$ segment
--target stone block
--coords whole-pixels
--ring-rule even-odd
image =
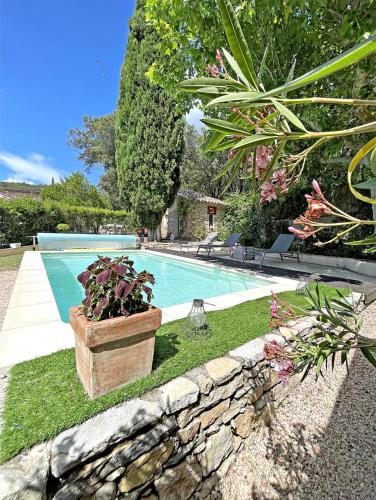
[[[213,387],[213,383],[211,379],[206,375],[202,373],[203,374],[198,375],[196,379],[197,384],[199,387],[201,393],[207,395]]]
[[[51,450],[51,470],[54,477],[59,477],[77,465],[102,452],[109,447],[130,436],[146,426],[156,423],[163,413],[163,409],[159,403],[139,399],[135,399],[110,409],[88,420],[82,424],[71,428],[61,433],[53,440]]]
[[[99,473],[100,478],[107,478],[108,474],[115,470],[116,470],[139,457],[142,454],[150,450],[155,446],[174,429],[176,428],[176,418],[172,416],[167,418],[162,422],[151,429],[146,433],[138,436],[134,439],[121,444],[115,447],[111,453],[107,458],[107,462]]]
[[[197,385],[188,379],[183,377],[179,377],[169,382],[160,388],[161,398],[166,409],[166,413],[170,414],[183,409],[197,401],[199,396],[199,389]]]
[[[243,386],[243,377],[241,373],[233,378],[230,382],[213,388],[208,395],[202,395],[200,402],[193,407],[182,411],[177,417],[178,425],[182,428],[186,426],[191,420],[199,415],[208,408],[213,406],[223,399],[226,399],[232,396],[239,388]]]
[[[255,418],[255,413],[254,409],[246,409],[243,413],[237,416],[232,422],[232,427],[237,435],[244,439],[248,437],[251,433],[254,424]]]
[[[125,473],[122,477],[119,484],[119,491],[122,493],[127,493],[138,487],[147,483],[152,480],[161,467],[169,458],[174,448],[173,440],[171,439],[167,442],[161,444],[146,454],[142,455],[128,466]]]
[[[199,417],[201,424],[201,429],[204,429],[208,427],[220,417],[221,417],[223,413],[228,409],[231,401],[227,399],[222,401],[218,404],[210,409],[202,413]]]
[[[250,367],[254,366],[258,362],[264,358],[264,348],[265,342],[261,338],[257,338],[229,352],[229,355],[235,357],[239,357],[245,360],[245,366]]]
[[[234,440],[233,435],[229,426],[222,426],[219,431],[208,439],[206,447],[201,456],[201,463],[203,474],[205,477],[215,470],[217,470],[223,461],[232,451],[234,444]]]
[[[199,420],[194,420],[191,424],[184,428],[179,430],[178,432],[178,436],[181,442],[184,444],[192,440],[196,435],[199,430],[200,426],[201,425]]]
[[[245,407],[246,403],[247,402],[243,399],[239,399],[241,400],[232,400],[230,406],[227,411],[224,412],[222,418],[222,422],[225,424],[229,423],[233,418],[239,414],[241,410]]]
[[[107,476],[106,476],[105,480],[111,482],[113,481],[122,475],[125,470],[125,467],[119,467],[119,468],[115,470]]]
[[[0,500],[22,499],[33,500],[40,500],[46,498],[46,490],[49,462],[48,449],[47,445],[43,444],[34,447],[30,450],[15,457],[0,467]]]
[[[201,482],[201,468],[196,458],[190,458],[185,460],[178,465],[172,468],[166,469],[160,478],[155,481],[155,487],[161,499],[185,500],[191,497],[191,496]]]
[[[115,483],[113,482],[107,482],[104,484],[98,489],[94,495],[93,500],[114,500],[117,494],[117,487]]]
[[[264,392],[264,385],[258,385],[257,387],[253,388],[253,390],[249,393],[249,397],[248,399],[249,403],[254,403],[261,398]]]
[[[241,371],[242,366],[240,362],[228,357],[223,357],[212,360],[205,364],[205,368],[209,376],[213,381],[215,385],[220,385],[230,380],[233,376]]]

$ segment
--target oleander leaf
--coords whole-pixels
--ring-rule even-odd
[[[256,75],[254,69],[253,60],[242,30],[230,0],[218,0],[222,19],[226,35],[232,54],[249,84],[253,86],[256,90],[258,88]]]
[[[280,113],[281,114],[289,121],[299,129],[305,132],[307,132],[307,130],[304,125],[298,117],[289,109],[281,103],[276,100],[277,99],[271,98],[271,100],[273,104]]]

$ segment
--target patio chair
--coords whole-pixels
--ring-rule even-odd
[[[246,248],[244,253],[243,264],[247,256],[252,256],[261,255],[262,259],[260,265],[262,267],[265,256],[269,254],[279,254],[282,261],[283,261],[283,257],[296,258],[300,263],[299,255],[299,251],[291,251],[290,248],[296,236],[292,234],[280,234],[275,241],[272,246],[268,249],[260,249],[252,247]]]
[[[207,255],[209,256],[212,249],[215,248],[230,248],[235,245],[241,236],[241,233],[233,233],[221,244],[212,244],[214,243],[206,244],[200,244],[198,247],[196,254],[198,254],[201,249],[203,249],[207,251]]]
[[[184,248],[188,249],[185,251],[187,251],[191,248],[195,248],[199,245],[209,245],[214,242],[217,238],[218,236],[218,232],[210,232],[205,239],[200,242],[194,242],[183,244],[180,245],[180,251]]]

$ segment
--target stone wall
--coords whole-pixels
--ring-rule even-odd
[[[217,206],[217,213],[214,217],[214,224],[212,228],[209,225],[208,205],[206,203],[190,202],[188,206],[183,220],[178,221],[179,217],[178,208],[176,203],[170,208],[166,212],[163,217],[161,224],[161,235],[163,239],[171,238],[170,237],[173,232],[176,239],[177,237],[189,240],[194,240],[203,239],[209,232],[217,230],[219,221],[223,218],[225,208],[222,206]],[[201,232],[202,234],[199,238],[197,237]]]
[[[187,212],[181,233],[181,237],[190,240],[204,239],[196,236],[202,232],[204,237],[210,232],[218,229],[218,223],[223,218],[224,212],[224,207],[220,206],[217,207],[217,213],[214,217],[214,224],[212,228],[209,227],[208,205],[202,203],[198,203],[190,206]]]
[[[243,447],[243,441],[261,426],[269,424],[278,405],[286,395],[288,389],[281,385],[264,360],[264,343],[274,339],[283,342],[283,338],[275,332],[256,339],[175,379],[140,398],[134,399],[106,411],[73,428],[66,430],[49,442],[39,445],[9,461],[0,468],[0,499],[13,498],[71,500],[80,498],[101,499],[195,499],[221,498],[216,490],[219,478],[224,476]],[[310,327],[315,320],[306,318],[293,324],[296,332]]]

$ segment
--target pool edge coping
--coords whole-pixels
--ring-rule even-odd
[[[24,253],[7,309],[0,334],[0,368],[49,354],[64,349],[74,347],[74,335],[69,323],[62,322],[42,258],[43,251],[28,251]],[[199,261],[192,263],[191,259],[181,256],[163,255],[164,258],[183,261],[195,266],[201,266],[220,269],[232,273],[242,273],[269,283],[257,288],[214,297],[205,300],[207,311],[222,310],[242,303],[247,301],[269,296],[272,288],[275,293],[296,290],[296,280],[282,277],[264,277],[254,271],[241,269],[230,269],[220,264]],[[162,308],[162,324],[181,319],[187,316],[191,307],[191,302]],[[130,250],[155,255],[151,250]],[[41,303],[37,297],[41,295],[45,297]],[[74,253],[74,250],[67,250],[66,253]],[[31,286],[34,290],[26,290]],[[55,251],[45,253],[60,253]]]

